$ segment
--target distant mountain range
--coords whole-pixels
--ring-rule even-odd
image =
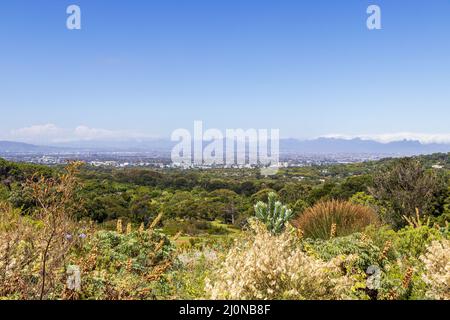
[[[423,144],[418,141],[401,141],[386,143],[382,143],[370,140],[354,139],[324,138],[313,139],[315,140],[280,139],[280,154],[375,154],[398,155],[410,155],[427,154],[441,152],[450,152],[450,144]],[[54,144],[50,146],[42,146],[18,142],[4,141],[0,141],[0,154],[11,153],[62,153],[95,152],[152,152],[169,153],[176,143],[165,139],[151,139],[143,141],[134,140],[117,142],[93,141],[82,141],[59,144]]]
[[[30,144],[18,142],[4,141],[0,141],[0,153],[35,153],[58,152],[60,149],[56,147],[46,146],[41,146]]]
[[[352,139],[326,138],[320,138],[312,140],[307,140],[285,139],[280,142],[280,152],[285,153],[311,153],[315,154],[332,153],[354,153],[381,154],[404,155],[411,155],[426,154],[442,152],[450,152],[450,144],[423,144],[418,141],[410,141],[406,140],[387,143],[382,143],[371,140],[363,140],[358,138]]]

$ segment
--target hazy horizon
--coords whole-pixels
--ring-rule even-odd
[[[73,129],[65,129],[52,124],[36,125],[11,131],[8,135],[0,136],[0,141],[6,141],[17,142],[41,145],[47,145],[68,144],[76,142],[96,142],[109,142],[159,140],[171,140],[170,135],[162,136],[145,134],[135,131],[114,130],[91,128],[84,126],[79,126]],[[345,140],[350,140],[359,139],[365,141],[372,141],[382,143],[386,143],[406,141],[416,141],[422,144],[450,144],[450,134],[437,134],[406,132],[399,132],[395,133],[369,134],[357,134],[353,135],[343,134],[327,134],[309,137],[281,136],[280,138],[285,140],[289,139],[293,139],[301,141],[308,141],[323,138],[327,138]],[[182,128],[192,132],[193,125],[189,127]],[[228,128],[231,129],[241,129],[245,130],[253,128]],[[216,129],[207,127],[204,130],[212,129]]]

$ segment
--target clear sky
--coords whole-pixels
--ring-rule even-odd
[[[177,128],[192,129],[194,120],[202,120],[206,128],[279,128],[283,137],[308,138],[331,134],[362,135],[413,133],[450,139],[450,0],[308,0],[75,0],[15,0],[0,2],[0,138],[33,141],[73,136],[81,138],[127,136],[155,136],[168,137]],[[66,29],[66,8],[72,4],[80,5],[82,13],[82,30]],[[367,30],[367,7],[371,4],[379,5],[382,13],[382,30]]]

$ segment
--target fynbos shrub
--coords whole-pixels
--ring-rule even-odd
[[[329,239],[333,232],[333,236],[346,236],[356,232],[362,231],[368,225],[378,223],[378,217],[374,210],[368,207],[351,203],[352,202],[332,200],[333,201],[320,202],[314,206],[305,210],[303,214],[292,223],[297,227],[301,229],[306,238],[321,239]]]

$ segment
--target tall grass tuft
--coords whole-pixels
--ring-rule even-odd
[[[292,222],[293,225],[302,230],[305,238],[320,239],[328,239],[335,236],[339,237],[349,235],[353,233],[361,231],[368,225],[378,223],[378,218],[376,212],[372,209],[368,207],[351,203],[346,201],[332,200],[330,201],[320,202],[308,209],[299,217]]]

